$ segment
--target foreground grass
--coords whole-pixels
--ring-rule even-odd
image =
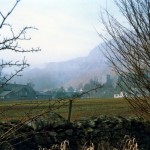
[[[65,104],[60,103],[56,103],[56,100],[50,100],[52,101],[45,100],[39,101],[33,100],[35,101],[10,101],[0,102],[0,120],[16,120],[25,118],[30,117],[51,109],[51,110],[60,114],[64,117],[67,118],[68,114],[68,102],[67,100]],[[127,103],[124,99],[116,99],[113,98],[109,99],[82,99],[74,100],[73,102],[72,115],[71,119],[72,121],[78,119],[82,117],[97,116],[102,115],[115,116],[119,116],[126,117],[133,116],[133,114],[129,107]]]

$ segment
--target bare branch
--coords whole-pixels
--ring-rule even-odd
[[[1,37],[0,42],[0,51],[11,51],[23,53],[30,52],[36,52],[41,50],[39,47],[35,48],[26,49],[22,47],[20,43],[23,41],[26,41],[31,40],[31,37],[27,37],[27,31],[32,30],[38,30],[38,29],[34,27],[28,26],[23,27],[18,33],[14,30],[11,24],[7,23],[7,21],[8,17],[12,14],[14,10],[20,1],[21,0],[16,0],[15,4],[13,6],[8,12],[5,16],[1,11],[0,14],[1,18],[2,16],[2,20],[0,24],[0,28],[2,32],[0,36]],[[4,82],[0,85],[2,86],[4,85],[12,79],[13,77],[18,76],[19,76],[20,72],[22,72],[25,68],[29,66],[25,58],[21,61],[23,62],[17,61],[12,61],[12,60],[5,62],[7,61],[2,60],[1,64],[0,62],[0,67],[3,68],[10,68],[11,72],[11,74],[3,77],[2,80],[5,80],[5,82],[3,81]],[[6,28],[9,33],[7,34],[2,30]]]
[[[10,11],[4,16],[1,11],[1,13],[0,13],[3,19],[1,23],[0,24],[0,30],[2,28],[7,18],[8,18],[15,8],[20,1],[21,0],[16,0],[16,2]]]
[[[1,11],[0,14],[4,20],[4,16]]]
[[[120,78],[120,82],[118,83],[120,87],[124,92],[128,93],[128,97],[125,97],[129,103],[131,107],[136,113],[139,116],[141,116],[147,119],[150,119],[150,102],[149,98],[150,94],[150,40],[150,13],[149,15],[150,9],[150,0],[145,1],[141,0],[117,0],[116,3],[122,14],[126,19],[129,25],[126,27],[112,16],[106,9],[105,13],[107,18],[102,16],[102,21],[108,34],[112,38],[112,42],[108,40],[107,36],[103,35],[104,34],[99,34],[104,41],[106,45],[105,50],[105,55],[109,61]]]
[[[42,50],[39,48],[26,49],[22,49],[19,45],[18,42],[24,40],[22,41],[31,40],[30,36],[28,39],[26,36],[26,34],[27,30],[32,29],[38,30],[36,29],[38,28],[32,27],[25,27],[16,35],[15,35],[11,25],[10,24],[6,24],[9,28],[11,32],[12,36],[13,37],[5,38],[0,42],[0,51],[3,50],[11,50],[17,52],[34,52]]]

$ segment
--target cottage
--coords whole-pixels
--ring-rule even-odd
[[[36,95],[36,93],[32,87],[28,84],[27,85],[15,84],[7,84],[6,86],[5,84],[1,90],[0,95],[0,99],[3,100],[20,100],[25,99],[23,100],[27,99],[25,100],[31,99],[35,99]]]
[[[12,99],[16,97],[16,94],[11,91],[3,91],[2,93],[1,91],[0,98],[1,100],[8,99]]]
[[[127,94],[123,92],[118,93],[120,94],[114,94],[114,98],[122,98],[127,96]]]

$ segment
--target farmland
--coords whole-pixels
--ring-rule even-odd
[[[68,102],[67,100],[63,100],[59,102],[55,100],[43,100],[39,101],[33,100],[35,101],[6,101],[0,102],[0,120],[19,120],[23,119],[30,118],[37,115],[37,114],[41,114],[45,112],[50,111],[56,112],[63,116],[63,117],[67,118],[68,114]],[[96,116],[102,115],[115,116],[121,116],[126,117],[133,116],[133,114],[129,107],[127,102],[123,99],[115,99],[111,98],[113,99],[78,99],[73,101],[72,114],[71,119],[72,121],[83,117]]]

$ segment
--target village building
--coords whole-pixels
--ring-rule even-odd
[[[122,98],[127,96],[127,94],[121,91],[119,94],[114,94],[114,98]]]
[[[32,88],[30,84],[25,85],[19,84],[11,84],[9,83],[5,85],[1,88],[0,93],[0,100],[28,100],[35,99],[36,95],[36,91]]]

